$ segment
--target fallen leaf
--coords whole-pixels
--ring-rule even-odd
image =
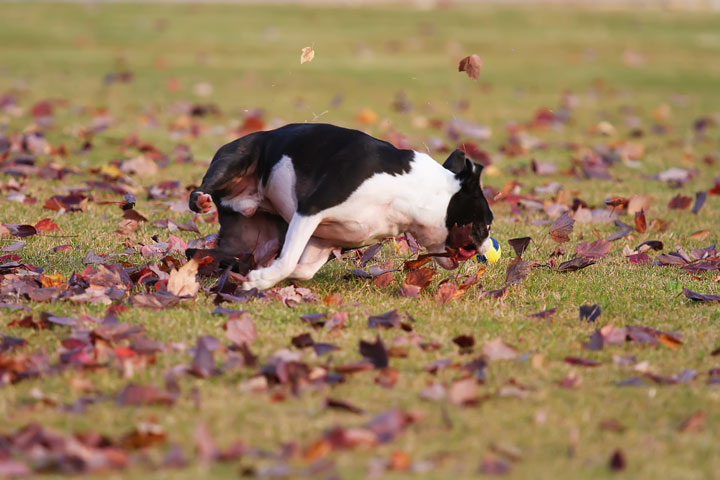
[[[360,340],[359,344],[360,354],[372,363],[376,369],[388,368],[389,362],[389,356],[381,337],[378,335],[375,342],[371,343],[363,340]]]
[[[701,241],[707,239],[710,234],[710,230],[706,229],[705,230],[701,230],[693,232],[689,237],[689,239]]]
[[[599,239],[591,243],[585,242],[579,243],[576,247],[576,252],[579,256],[591,259],[602,259],[607,255],[612,248],[612,243],[603,239]]]
[[[238,345],[250,345],[255,342],[257,337],[256,328],[251,316],[247,312],[239,315],[233,314],[228,320],[226,324],[226,337]]]
[[[516,256],[522,256],[532,240],[531,237],[522,237],[508,240],[508,242],[516,253]]]
[[[559,243],[564,243],[569,241],[569,235],[572,231],[574,226],[575,220],[569,216],[569,215],[566,211],[562,216],[557,219],[551,226],[549,233],[550,237],[555,241]]]
[[[621,471],[626,469],[626,461],[624,453],[619,448],[612,453],[609,463],[609,468],[613,471]]]
[[[644,212],[644,210],[640,210],[640,211],[635,213],[635,226],[636,230],[640,233],[645,233],[647,228],[646,220]]]
[[[433,269],[429,268],[418,268],[409,272],[405,277],[404,283],[408,285],[413,285],[418,287],[422,289],[430,285],[432,278],[435,273]]]
[[[514,347],[505,343],[502,339],[498,337],[486,343],[483,349],[483,355],[489,360],[502,360],[513,359],[518,356],[518,350]]]
[[[557,271],[565,273],[570,272],[576,271],[587,267],[596,263],[595,261],[584,257],[578,256],[571,260],[561,263],[558,267]]]
[[[683,210],[688,208],[692,202],[692,198],[687,196],[683,196],[681,193],[672,198],[668,205],[668,209],[676,209]]]
[[[481,66],[482,68],[483,63],[480,57],[475,53],[460,60],[458,68],[458,72],[465,72],[471,79],[475,80],[479,77]]]
[[[39,232],[57,232],[61,231],[59,226],[55,222],[48,218],[40,220],[35,224],[35,229]]]
[[[683,344],[680,340],[673,336],[663,333],[661,333],[658,337],[659,342],[670,349],[674,351],[678,350]]]
[[[116,396],[116,403],[121,406],[165,405],[172,405],[175,401],[175,397],[169,393],[156,387],[152,386],[141,385],[130,383],[124,387],[122,391]]]
[[[529,313],[528,317],[535,318],[540,318],[548,320],[556,313],[557,309],[557,307],[552,307],[554,308],[547,309],[536,313],[530,314]]]
[[[478,383],[472,376],[453,382],[449,388],[447,394],[448,398],[453,404],[465,406],[474,404],[478,401],[479,393]]]
[[[573,365],[587,367],[596,367],[602,365],[602,363],[588,359],[580,357],[572,356],[568,356],[564,358],[564,362]]]
[[[701,191],[696,193],[695,202],[693,206],[692,211],[693,214],[697,214],[703,206],[706,200],[707,196],[707,192],[705,191]]]
[[[170,273],[167,286],[167,291],[179,297],[187,296],[194,297],[197,293],[201,285],[197,282],[196,277],[198,269],[198,261],[193,258],[178,270],[172,270]]]
[[[698,301],[707,302],[716,301],[720,301],[720,295],[704,294],[695,292],[690,290],[686,288],[683,288],[683,293],[687,298]]]
[[[532,269],[538,265],[538,262],[533,260],[527,261],[522,261],[520,256],[517,256],[508,266],[506,273],[505,284],[509,285],[520,282],[525,279]]]

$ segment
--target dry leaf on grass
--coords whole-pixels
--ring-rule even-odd
[[[191,259],[182,267],[178,270],[171,270],[167,286],[167,291],[179,297],[184,296],[195,296],[199,290],[200,286],[196,279],[198,268],[198,261],[194,259]]]

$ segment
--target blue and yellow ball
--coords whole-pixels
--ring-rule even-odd
[[[491,244],[491,248],[484,254],[480,254],[476,256],[477,260],[484,263],[495,263],[500,259],[501,255],[501,248],[497,240],[491,237],[490,236]]]

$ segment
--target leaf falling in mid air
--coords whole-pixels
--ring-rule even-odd
[[[483,62],[479,56],[475,54],[473,54],[460,60],[458,68],[458,72],[465,72],[468,76],[470,78],[474,80],[478,79]]]
[[[311,62],[314,59],[315,53],[314,49],[311,47],[304,47],[301,52],[300,63],[303,64],[307,62]]]

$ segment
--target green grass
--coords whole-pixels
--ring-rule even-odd
[[[333,425],[354,426],[393,406],[421,412],[425,418],[389,444],[369,449],[335,452],[330,455],[341,478],[364,478],[370,460],[404,450],[416,461],[432,460],[435,466],[421,478],[473,478],[494,443],[520,449],[520,460],[512,463],[511,478],[603,478],[615,475],[607,468],[611,452],[620,447],[628,460],[623,478],[710,478],[720,469],[716,448],[718,388],[706,385],[707,371],[719,364],[710,354],[720,343],[720,305],[693,303],[681,295],[682,286],[706,293],[719,294],[718,271],[700,275],[700,282],[680,269],[630,265],[620,252],[651,238],[663,241],[667,251],[681,245],[687,251],[719,241],[720,199],[711,195],[698,215],[666,208],[672,196],[710,189],[718,169],[718,126],[711,127],[704,142],[694,139],[693,121],[720,112],[720,18],[716,14],[650,10],[601,12],[542,6],[509,9],[462,7],[432,9],[212,6],[4,4],[0,42],[0,92],[13,92],[23,110],[0,112],[0,132],[11,136],[31,125],[28,108],[43,98],[68,102],[56,107],[55,125],[46,132],[51,145],[65,144],[70,156],[41,158],[81,170],[59,182],[28,178],[25,191],[39,200],[32,206],[0,199],[1,223],[32,223],[51,216],[68,237],[34,236],[19,253],[23,261],[44,267],[46,273],[82,271],[85,253],[122,253],[124,238],[114,233],[122,214],[116,207],[90,203],[86,213],[59,215],[42,208],[45,198],[96,177],[87,169],[132,156],[119,145],[131,132],[169,154],[177,143],[189,143],[196,162],[189,164],[171,163],[156,176],[135,176],[139,211],[155,221],[169,217],[180,224],[192,218],[147,199],[143,187],[176,178],[184,186],[199,183],[211,154],[234,135],[227,130],[241,122],[247,110],[261,109],[268,123],[322,121],[362,128],[382,138],[391,129],[403,133],[418,150],[445,133],[418,123],[418,117],[445,121],[454,117],[490,126],[494,135],[480,146],[492,154],[497,171],[484,182],[496,188],[517,180],[524,195],[551,179],[561,182],[570,193],[597,207],[612,195],[650,194],[655,200],[646,216],[671,222],[667,231],[633,235],[617,242],[606,260],[570,275],[538,268],[500,300],[481,298],[479,287],[442,307],[432,298],[443,272],[419,299],[400,299],[396,284],[382,289],[363,281],[343,279],[350,263],[330,262],[307,286],[321,297],[339,292],[346,305],[302,304],[292,310],[275,301],[244,304],[255,320],[259,339],[251,348],[262,360],[290,344],[290,337],[310,330],[298,317],[307,313],[348,311],[349,328],[335,332],[311,331],[315,340],[338,344],[334,365],[359,360],[358,339],[373,339],[377,331],[367,329],[367,316],[395,308],[413,315],[417,334],[441,342],[436,353],[410,347],[408,357],[390,359],[400,378],[392,390],[377,386],[372,372],[350,375],[345,383],[271,403],[269,393],[245,393],[240,387],[256,370],[245,368],[205,380],[182,378],[183,395],[173,407],[116,407],[111,400],[89,407],[84,415],[69,415],[31,400],[34,387],[64,404],[82,396],[69,382],[84,377],[99,391],[112,396],[128,382],[114,367],[92,372],[69,371],[0,388],[1,436],[33,421],[64,433],[91,429],[116,438],[147,418],[156,418],[167,432],[168,442],[181,445],[192,462],[183,470],[152,471],[138,463],[120,477],[159,478],[235,477],[242,467],[266,468],[273,460],[249,458],[208,467],[194,460],[192,433],[198,421],[205,422],[223,448],[238,437],[250,446],[277,451],[282,443],[294,442],[303,449]],[[490,362],[480,393],[490,397],[475,407],[446,406],[451,428],[443,419],[443,405],[420,400],[417,393],[434,380],[448,385],[462,373],[452,368],[431,376],[422,367],[442,357],[465,363],[450,339],[460,334],[473,334],[478,355],[486,341],[499,337],[528,354],[519,360]],[[142,325],[150,338],[192,347],[200,334],[224,338],[222,317],[212,315],[212,299],[202,292],[195,301],[161,312],[133,309],[119,315],[121,321]],[[567,141],[587,148],[621,141],[641,142],[646,148],[638,170],[620,163],[609,170],[618,181],[580,180],[562,175],[536,177],[528,169],[531,158],[553,162],[566,171],[581,154],[561,147]],[[565,129],[528,132],[549,143],[548,149],[514,157],[499,155],[509,122],[529,122],[538,108],[558,108],[563,91],[573,92],[580,101]],[[481,278],[484,289],[501,288],[510,259],[507,239],[527,235],[539,242],[548,229],[529,222],[548,218],[542,213],[513,214],[503,202],[496,204],[493,231],[506,255]],[[683,334],[680,350],[629,343],[590,353],[581,347],[596,327],[642,325]],[[634,355],[661,376],[692,368],[700,373],[690,384],[617,388],[617,381],[642,374],[612,363],[612,355]],[[176,104],[182,101],[216,104],[222,113],[197,119],[202,132],[197,138],[172,136],[167,127],[178,118]],[[3,326],[2,333],[27,338],[26,352],[45,351],[55,363],[61,340],[71,333],[66,326],[40,332]],[[166,369],[192,360],[186,350],[158,354],[156,364],[136,371],[132,381],[162,386]],[[94,148],[85,156],[74,153],[82,143],[76,134],[102,106],[115,123],[93,139]],[[670,167],[697,168],[699,174],[679,191],[647,178]],[[104,316],[105,306],[26,303],[34,312]],[[578,241],[608,236],[614,229],[611,224],[577,224],[562,260],[570,258]],[[478,83],[457,72],[457,61],[471,53],[478,53],[485,63]],[[369,411],[362,417],[321,409],[325,396],[347,400]],[[144,223],[130,240],[133,245],[168,238],[168,231]],[[709,414],[702,432],[678,433],[678,425],[699,409]],[[669,135],[652,134],[653,110],[670,105]],[[495,395],[510,380],[536,388],[523,399]],[[595,325],[578,322],[578,305],[601,304],[603,312]],[[131,84],[102,85],[103,75],[122,68],[135,73]],[[628,140],[627,107],[642,121],[645,137]],[[524,256],[546,263],[555,245],[548,239]],[[599,368],[572,367],[562,360],[570,354],[604,362]],[[374,110],[382,121],[367,127],[354,119],[362,107]],[[588,133],[601,119],[611,122],[618,132],[607,138]],[[395,112],[390,105],[399,91],[414,105],[409,113]],[[557,382],[573,372],[583,379],[578,389],[561,389]],[[603,431],[598,424],[613,417],[627,428],[622,434]],[[526,318],[527,314],[557,306],[553,322]],[[646,64],[633,68],[622,61],[626,50],[642,55]],[[313,44],[317,55],[311,63],[299,65],[300,49]],[[213,85],[210,97],[196,97],[193,86],[203,81]],[[706,241],[690,240],[689,233],[709,228]],[[150,458],[159,459],[167,446],[149,448]],[[52,247],[66,243],[77,249],[51,254]],[[401,331],[381,331],[388,346]],[[201,401],[197,410],[189,392],[197,387]],[[218,227],[198,221],[203,236]],[[23,315],[3,310],[4,323]],[[308,465],[300,457],[288,460],[297,469]],[[166,88],[170,78],[179,80],[179,92]],[[95,199],[120,199],[96,189]],[[136,253],[128,261],[137,266],[147,261]],[[387,478],[406,478],[409,472],[387,472]],[[567,454],[573,436],[577,439],[574,455]],[[199,235],[173,231],[187,241]],[[459,101],[469,102],[467,111],[456,108]],[[306,354],[312,366],[325,363]],[[381,257],[398,257],[387,247]],[[156,128],[142,121],[154,117]],[[17,239],[2,238],[2,247]]]

